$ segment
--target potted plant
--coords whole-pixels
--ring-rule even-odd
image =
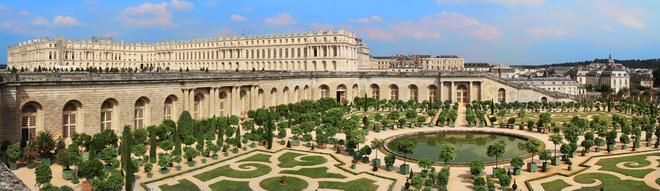
[[[104,171],[102,162],[97,159],[89,159],[91,160],[84,161],[80,166],[78,170],[78,175],[84,178],[86,180],[82,183],[82,187],[81,185],[83,191],[91,191],[92,187],[91,183],[94,178],[101,176],[106,173]]]
[[[624,134],[621,135],[619,139],[622,144],[621,146],[622,150],[628,149],[627,148],[627,144],[631,143],[630,142],[630,138],[629,135],[624,133]]]
[[[146,163],[144,166],[144,170],[146,173],[148,178],[152,178],[153,174],[151,171],[152,171],[153,165],[152,163]]]
[[[174,157],[172,157],[172,161],[178,164],[175,167],[177,171],[181,171],[182,167],[180,164],[180,163],[182,160],[181,156],[179,155],[174,155]]]
[[[186,160],[187,158],[187,165],[190,167],[194,167],[195,165],[195,163],[194,158],[198,156],[199,156],[200,152],[195,149],[191,147],[188,147],[184,149]]]
[[[412,154],[415,147],[415,143],[409,140],[404,140],[398,145],[397,146],[400,153],[404,154],[404,158],[409,154]],[[406,160],[404,159],[404,165],[403,163],[400,167],[400,171],[398,171],[402,174],[408,174],[410,171],[410,167],[407,163],[406,165]]]
[[[562,135],[558,133],[551,134],[549,138],[552,143],[553,141],[554,147],[554,156],[551,162],[553,163],[551,164],[556,166],[560,164],[560,157],[557,156],[557,145],[563,143],[563,137]]]
[[[600,138],[596,138],[594,141],[595,146],[596,144],[595,151],[596,152],[600,152],[600,150],[601,146],[605,145],[605,141],[604,139],[599,137]]]
[[[44,163],[44,164],[39,165],[35,170],[35,174],[36,180],[37,185],[44,185],[49,184],[52,179],[52,173],[51,169],[49,165]]]
[[[160,154],[158,158],[158,164],[161,168],[160,169],[161,174],[165,174],[169,173],[169,165],[171,162],[171,158],[170,156],[165,154]]]
[[[475,159],[469,162],[468,163],[468,167],[469,165],[470,172],[473,177],[479,177],[482,173],[485,167],[483,161]]]
[[[552,158],[551,153],[547,150],[542,150],[539,154],[539,159],[543,161],[542,166],[542,171],[545,172],[549,169],[549,162],[546,161],[553,159]]]
[[[607,148],[608,153],[615,150],[616,139],[617,135],[617,131],[613,130],[606,134],[606,138]]]
[[[511,166],[513,166],[513,171],[514,175],[520,175],[521,173],[521,168],[524,164],[524,161],[519,157],[513,157],[510,162]]]
[[[143,144],[139,143],[139,144],[134,145],[132,149],[133,154],[134,154],[138,157],[138,161],[137,159],[136,162],[137,163],[139,167],[140,166],[144,163],[144,157],[146,154],[146,146]]]
[[[532,155],[531,158],[531,162],[528,163],[528,171],[531,172],[536,172],[537,168],[537,164],[534,161],[534,156],[539,153],[542,149],[541,147],[542,143],[539,140],[535,139],[529,139],[525,144],[525,149],[528,153]]]
[[[72,164],[76,163],[77,160],[79,160],[77,154],[73,153],[68,149],[60,149],[56,155],[56,159],[57,163],[61,165],[63,167],[62,174],[64,179],[66,180],[70,180],[74,177],[73,172],[70,167]]]
[[[9,168],[12,170],[16,170],[17,168],[17,161],[21,156],[22,155],[20,147],[16,144],[13,144],[9,146],[5,152],[6,157],[9,159]]]
[[[212,141],[207,141],[211,144],[207,144],[207,148],[209,153],[210,153],[212,159],[214,160],[218,160],[219,157],[217,153],[219,151],[219,147],[215,144],[212,143]]]
[[[385,160],[386,168],[387,171],[391,171],[395,162],[396,158],[394,154],[390,154],[386,156],[384,160]]]
[[[384,140],[378,139],[373,139],[371,143],[371,147],[375,149],[376,151],[374,152],[376,156],[375,155],[375,159],[372,162],[372,166],[373,166],[377,167],[381,165],[381,161],[378,157],[378,150],[382,148],[384,145]]]

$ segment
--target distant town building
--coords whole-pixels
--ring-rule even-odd
[[[501,78],[516,78],[517,76],[515,70],[508,65],[502,64],[496,64],[491,67],[490,73],[497,76]]]
[[[465,63],[464,66],[464,70],[467,71],[488,72],[490,72],[491,67],[490,64],[486,63]]]
[[[594,62],[586,66],[578,66],[570,72],[570,76],[580,84],[582,85],[589,86],[589,85],[594,86],[604,85],[608,86],[617,92],[624,88],[630,88],[630,76],[626,70],[626,67],[619,63],[616,64],[610,53],[608,60],[608,63],[598,63]]]
[[[542,77],[540,78],[520,78],[512,79],[511,82],[519,84],[523,84],[540,88],[549,91],[562,93],[570,95],[578,95],[580,94],[578,82],[570,78],[562,77]]]
[[[653,71],[649,69],[635,69],[629,71],[630,75],[630,80],[632,89],[633,88],[640,88],[640,87],[652,89],[654,85],[653,80],[654,79],[653,75]]]

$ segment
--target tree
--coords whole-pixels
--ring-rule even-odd
[[[551,160],[551,156],[552,157],[550,152],[547,150],[542,150],[539,154],[539,159],[544,161],[545,163],[547,160]]]
[[[51,158],[52,154],[52,152],[55,148],[58,141],[58,140],[55,139],[55,135],[49,130],[45,130],[47,131],[40,131],[35,138],[34,143],[34,147],[37,151],[41,157],[47,158]]]
[[[20,146],[16,144],[11,144],[13,145],[8,146],[7,150],[5,152],[6,157],[11,161],[9,162],[16,162],[21,156],[22,155]]]
[[[64,167],[64,170],[70,170],[70,166],[76,163],[77,161],[77,154],[73,153],[68,149],[60,149],[56,155],[56,159],[57,163]]]
[[[504,142],[500,141],[501,142],[498,142],[488,146],[487,149],[487,156],[489,157],[493,157],[496,159],[495,168],[497,168],[498,162],[498,158],[502,156],[504,153],[506,149],[506,145]]]
[[[36,179],[36,183],[39,185],[43,185],[49,183],[51,183],[50,182],[52,178],[52,172],[49,165],[44,164],[40,164],[35,170]]]
[[[485,167],[483,161],[476,159],[469,162],[468,161],[468,165],[470,169],[471,174],[474,176],[479,176],[483,171]]]
[[[534,156],[540,152],[542,148],[541,147],[542,143],[539,140],[535,139],[529,139],[525,144],[525,150],[532,155],[531,159],[532,159],[531,163],[534,163]]]
[[[408,154],[412,154],[416,145],[413,141],[409,140],[404,140],[397,145],[397,150],[403,154],[405,158]],[[406,160],[404,160],[404,165],[406,164]]]
[[[557,145],[563,143],[563,136],[558,133],[553,133],[555,134],[550,135],[549,139],[554,145],[554,157],[558,156],[557,155]]]
[[[96,191],[112,191],[121,190],[123,184],[124,186],[124,177],[121,171],[115,170],[114,169],[106,179],[97,179],[91,182]]]
[[[132,147],[133,154],[135,154],[141,160],[143,160],[146,153],[146,146],[143,144],[137,144]]]
[[[512,158],[510,162],[513,167],[517,169],[519,169],[524,165],[524,161],[519,157],[515,157],[513,158]]]
[[[422,168],[423,172],[427,172],[432,166],[433,165],[433,161],[430,159],[428,158],[425,158],[421,159],[418,163],[420,168]]]
[[[375,156],[376,154],[375,159],[378,159],[378,150],[382,148],[384,145],[384,140],[378,139],[376,138],[371,141],[371,147],[376,150],[375,154]]]
[[[199,156],[200,152],[194,148],[190,147],[185,147],[184,150],[185,156],[189,162],[192,162],[195,157]]]
[[[80,166],[78,171],[78,175],[82,177],[86,178],[86,181],[89,182],[95,178],[98,177],[103,176],[104,172],[103,165],[98,159],[89,159],[91,160],[84,161]]]
[[[439,153],[439,160],[443,161],[444,165],[446,166],[448,161],[454,160],[456,157],[456,153],[455,148],[453,144],[445,144],[441,146]]]
[[[121,159],[123,172],[125,175],[125,181],[124,179],[125,185],[124,184],[125,190],[133,190],[133,184],[134,174],[136,171],[135,167],[134,167],[131,155],[133,146],[135,143],[133,139],[133,134],[130,126],[125,126],[122,133],[121,152]]]
[[[183,111],[180,116],[176,124],[172,123],[168,123],[171,125],[175,125],[172,127],[174,131],[174,154],[177,155],[181,155],[182,150],[181,149],[181,141],[184,137],[192,135],[194,132],[194,128],[195,122],[192,118],[191,114],[187,111]]]
[[[474,176],[473,179],[473,190],[476,191],[487,191],[486,183],[485,179],[481,176]]]

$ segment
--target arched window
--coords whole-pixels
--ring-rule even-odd
[[[418,102],[418,90],[417,86],[413,84],[409,86],[410,96],[410,100],[415,101],[413,102]]]
[[[435,85],[431,85],[430,87],[429,85],[429,102],[433,103],[434,102],[437,100],[437,94],[438,90],[436,86]]]
[[[373,84],[370,86],[371,90],[371,97],[376,100],[379,100],[380,98],[380,89],[378,85],[374,84]]]
[[[195,95],[194,100],[193,115],[194,119],[200,119],[203,117],[202,110],[202,103],[204,99],[204,96],[200,93],[199,93]]]
[[[320,88],[320,98],[322,99],[329,98],[329,87],[326,85],[321,85]]]
[[[35,103],[27,103],[21,110],[21,119],[22,139],[22,146],[26,146],[23,144],[35,138],[36,134],[37,122],[37,111],[42,108],[39,105]]]
[[[174,113],[175,115],[175,104],[177,100],[177,97],[173,95],[171,95],[167,97],[164,103],[163,112],[164,110],[163,117],[165,119],[172,119],[172,114]]]
[[[107,99],[109,100],[104,101],[101,107],[101,115],[100,119],[101,125],[101,131],[108,129],[113,129],[112,123],[113,121],[113,112],[115,108],[117,102],[116,101],[112,99]]]
[[[393,100],[399,100],[399,90],[397,85],[392,84],[391,86],[390,84],[390,99]]]
[[[65,104],[65,105],[63,109],[63,119],[62,138],[66,139],[70,137],[76,133],[76,128],[78,116],[78,111],[80,107],[80,103],[76,101],[70,101]]]
[[[504,88],[500,88],[498,91],[498,101],[502,103],[506,102],[506,90]]]
[[[227,99],[227,93],[225,91],[221,91],[219,95],[219,99],[220,99],[218,107],[219,107],[219,115],[221,116],[225,116],[225,107]]]
[[[137,128],[144,128],[145,124],[149,115],[148,108],[147,106],[149,101],[147,98],[142,97],[137,100],[134,107],[134,127]]]

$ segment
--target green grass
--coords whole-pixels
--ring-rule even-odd
[[[243,164],[239,165],[239,168],[246,169],[251,166],[258,169],[247,171],[240,171],[232,169],[228,165],[217,168],[194,176],[196,178],[203,181],[207,181],[217,177],[223,176],[227,177],[236,178],[253,178],[257,177],[262,176],[269,173],[272,169],[266,165],[254,163],[247,164]]]
[[[182,179],[178,181],[180,183],[173,185],[162,185],[158,187],[163,191],[200,191],[200,190],[195,184],[190,181],[186,179]]]
[[[328,161],[325,157],[316,155],[306,156],[304,156],[305,154],[296,153],[290,152],[289,152],[282,154],[278,159],[279,163],[278,166],[282,168],[289,168],[297,166],[311,166],[316,165],[323,164]],[[300,158],[301,161],[299,161],[294,159],[299,156],[303,156]]]
[[[286,174],[295,174],[305,176],[312,178],[342,178],[340,179],[346,178],[346,177],[340,174],[333,173],[329,173],[327,172],[328,168],[324,167],[320,167],[316,168],[300,168],[302,169],[296,171],[292,170],[287,170],[281,171],[281,173]]]
[[[216,191],[241,191],[250,190],[249,183],[250,182],[236,181],[227,180],[223,180],[221,181],[220,181],[210,185],[211,190]]]
[[[644,182],[629,180],[622,180],[615,176],[607,174],[597,173],[587,173],[585,174],[580,174],[574,177],[574,180],[579,183],[585,184],[589,184],[594,183],[596,179],[600,180],[601,184],[597,186],[593,187],[583,187],[577,190],[586,191],[600,191],[601,187],[605,190],[628,191],[647,191],[656,190],[646,185]]]
[[[270,160],[271,155],[269,155],[261,153],[258,153],[251,156],[237,162],[264,162],[268,163],[272,162]]]
[[[559,179],[544,183],[541,184],[541,185],[545,191],[560,191],[565,188],[570,186],[569,184],[564,181],[560,179]]]
[[[319,182],[319,188],[322,189],[334,189],[348,191],[373,191],[375,190],[379,187],[373,183],[375,183],[375,181],[365,178],[361,178],[355,180],[344,183],[342,182],[327,181],[323,181]]]
[[[301,179],[293,177],[285,177],[289,184],[283,185],[279,184],[282,177],[273,177],[264,180],[260,183],[260,187],[269,191],[301,191],[307,188],[308,184],[307,182]]]
[[[603,166],[599,170],[609,171],[619,173],[624,175],[631,176],[639,178],[643,178],[648,174],[654,171],[654,168],[648,165],[652,164],[649,161],[645,160],[647,156],[660,156],[660,153],[656,152],[656,153],[645,154],[620,157],[608,158],[602,159],[597,162],[596,165]],[[636,168],[644,167],[648,166],[648,168],[635,170],[625,169],[618,168],[616,165],[623,162],[625,167]]]

